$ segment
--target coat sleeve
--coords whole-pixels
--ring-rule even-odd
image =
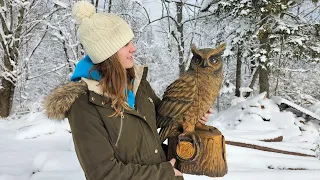
[[[151,179],[156,180],[172,180],[175,178],[173,169],[170,162],[162,162],[158,164],[150,165],[142,165],[130,163],[126,164],[119,161],[115,158],[113,149],[110,143],[108,134],[94,106],[92,106],[86,102],[76,102],[72,106],[68,114],[69,121],[76,150],[78,158],[88,180],[105,180],[109,179],[116,180],[123,180],[132,179],[147,180]]]

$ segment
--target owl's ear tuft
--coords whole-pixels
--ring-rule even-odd
[[[225,43],[220,44],[216,49],[216,52],[220,53],[218,54],[223,54],[224,50],[226,49],[226,45],[228,44]]]
[[[194,45],[196,44],[191,44],[191,50],[193,54],[199,54],[199,53],[196,46]]]
[[[224,52],[224,51],[226,48],[226,43],[221,43],[223,44],[220,44],[217,48],[213,49],[209,52],[210,56],[212,55],[217,56],[221,56]]]

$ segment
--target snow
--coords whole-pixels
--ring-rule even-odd
[[[267,57],[264,55],[263,54],[260,58],[261,63],[262,62],[266,62],[267,61]]]
[[[248,8],[247,10],[241,10],[240,15],[247,15],[251,12]]]
[[[289,42],[291,42],[296,43],[301,46],[305,43],[302,42],[306,41],[306,38],[302,37],[296,37]]]
[[[202,3],[200,10],[201,11],[202,11],[206,9],[212,4],[212,0],[203,0]]]
[[[63,2],[59,0],[53,0],[52,2],[55,4],[60,6],[64,8],[68,8],[69,4],[68,6],[68,3]]]
[[[49,152],[41,152],[34,158],[33,165],[33,171],[37,172],[50,171],[80,171],[81,167],[77,159],[77,157],[75,153],[70,151],[57,151],[53,152],[47,151]]]
[[[241,92],[251,92],[254,90],[249,87],[240,87],[239,90]]]
[[[220,90],[220,95],[223,94],[230,94],[234,92],[235,88],[235,87],[231,82],[230,84],[229,80],[225,80],[227,81],[225,82]]]
[[[223,55],[221,56],[224,57],[225,57],[233,55],[234,53],[231,49],[231,48],[227,46],[225,50]]]
[[[318,120],[320,120],[320,116],[306,109],[301,107],[296,104],[285,99],[280,97],[275,96],[271,98],[279,105],[282,103],[286,104],[304,113],[309,115]],[[315,107],[315,109],[318,109],[318,110],[315,111],[319,111],[319,109],[319,107],[320,105],[314,105],[318,107]]]
[[[265,99],[265,92],[256,96],[246,99],[241,97],[233,100],[232,105],[228,110],[215,114],[211,120],[209,120],[208,124],[216,127],[224,132],[232,130],[245,131],[251,130],[252,132],[259,131],[270,131],[281,132],[281,133],[285,142],[288,140],[297,142],[308,141],[312,141],[319,138],[319,128],[315,124],[310,122],[302,125],[301,120],[304,124],[304,119],[297,118],[292,112],[287,112],[285,111],[281,112],[277,105],[282,102],[285,102],[295,107],[300,108],[287,100],[277,97],[270,99]],[[313,112],[304,109],[304,112],[312,113]],[[273,139],[274,137],[267,139]]]
[[[79,163],[75,152],[72,138],[67,120],[60,123],[47,119],[42,112],[33,112],[18,119],[6,120],[0,120],[0,180],[85,180],[84,174]],[[247,99],[235,100],[233,105],[228,109],[219,113],[212,115],[206,125],[212,125],[218,128],[225,137],[226,141],[238,142],[287,151],[307,154],[313,156],[317,155],[320,156],[320,149],[319,126],[318,121],[310,121],[306,122],[302,117],[297,118],[294,114],[285,111],[281,112],[276,104],[281,100],[265,99],[265,92]],[[253,180],[257,179],[276,180],[290,179],[295,180],[318,180],[320,172],[320,160],[315,157],[304,157],[264,151],[236,146],[227,144],[226,146],[228,169],[228,173],[223,177],[215,179],[230,180]],[[198,180],[213,179],[211,177],[183,174],[186,180]],[[261,141],[279,137],[283,136],[283,141],[279,142],[267,142]],[[309,108],[314,112],[319,112],[319,103]]]
[[[318,116],[320,117],[320,102],[317,102],[315,103],[308,108],[309,110],[313,112]]]

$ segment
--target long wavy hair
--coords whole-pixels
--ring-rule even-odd
[[[100,63],[93,66],[90,71],[97,70],[100,74],[100,78],[99,83],[102,88],[103,94],[108,96],[111,100],[112,107],[115,111],[110,117],[118,116],[122,114],[124,109],[130,109],[130,108],[127,102],[127,95],[130,90],[133,90],[133,80],[135,76],[134,68],[126,69],[122,66],[119,60],[117,53],[106,60]]]

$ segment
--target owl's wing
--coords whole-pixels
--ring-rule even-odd
[[[168,86],[163,96],[163,98],[158,108],[157,125],[157,126],[162,128],[163,127],[167,126],[172,123],[173,120],[177,120],[176,116],[177,117],[185,112],[191,105],[194,100],[196,93],[196,84],[195,77],[191,75],[187,74],[185,74]]]

